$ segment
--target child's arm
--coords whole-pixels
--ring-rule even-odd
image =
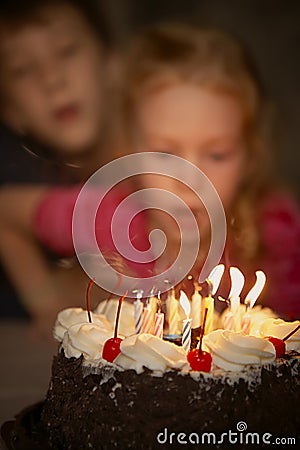
[[[86,282],[85,277],[79,278],[73,274],[72,270],[54,268],[49,263],[33,234],[32,225],[36,208],[47,191],[47,187],[23,187],[3,187],[0,192],[0,258],[5,269],[26,308],[32,316],[40,331],[49,333],[57,312],[67,306],[76,306],[84,300],[84,289]]]

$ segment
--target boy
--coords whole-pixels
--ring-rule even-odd
[[[71,0],[21,0],[8,2],[0,7],[0,72],[1,114],[3,122],[19,135],[44,149],[44,154],[78,169],[77,179],[86,176],[95,165],[101,161],[101,147],[103,143],[104,129],[107,129],[106,117],[109,71],[107,48],[109,37],[104,20],[89,1]],[[77,304],[82,292],[78,287],[73,272],[59,269],[50,265],[43,251],[35,241],[29,238],[30,220],[16,224],[14,217],[15,211],[23,210],[19,217],[27,217],[27,213],[44,192],[44,186],[29,185],[12,185],[6,181],[0,190],[0,255],[2,262],[22,301],[35,321],[38,330],[43,333],[51,330],[50,326],[58,310],[69,304]],[[70,286],[74,287],[73,298]]]

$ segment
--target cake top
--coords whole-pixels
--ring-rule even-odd
[[[206,334],[203,339],[203,351],[210,352],[212,359],[212,368],[211,373],[217,373],[221,370],[228,372],[241,372],[250,367],[258,367],[273,364],[276,358],[276,350],[273,344],[265,337],[270,336],[281,339],[292,331],[299,325],[300,321],[286,322],[280,319],[269,317],[268,311],[263,321],[261,309],[259,327],[255,330],[256,336],[219,328]],[[88,320],[87,312],[80,308],[70,308],[62,311],[58,314],[54,330],[54,336],[60,343],[67,358],[83,356],[83,365],[97,367],[107,363],[102,356],[103,347],[106,341],[113,337],[113,322],[104,314],[93,313],[91,324]],[[113,362],[113,366],[121,370],[128,370],[132,369],[141,374],[145,367],[158,375],[170,370],[177,370],[183,373],[192,372],[184,347],[176,345],[150,333],[132,333],[132,324],[127,316],[127,328],[123,326],[123,339],[120,345],[120,352]],[[287,349],[299,351],[300,347],[300,329],[287,342]],[[134,305],[124,302],[127,315],[133,314]],[[111,300],[110,311],[110,316],[114,316],[111,312],[118,305],[116,300]]]

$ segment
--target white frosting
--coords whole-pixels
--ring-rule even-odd
[[[209,351],[212,356],[213,364],[225,370],[236,371],[242,371],[247,365],[268,364],[274,362],[275,358],[275,348],[269,341],[258,337],[244,335],[243,333],[238,333],[227,330],[215,330],[204,337],[203,342],[203,348]]]
[[[175,344],[162,340],[156,336],[146,333],[134,335],[124,339],[121,343],[121,354],[115,359],[115,363],[125,369],[134,369],[137,373],[141,373],[144,369],[143,366],[153,371],[165,372],[168,369],[181,369],[187,366],[186,354],[182,347],[176,346]]]
[[[65,332],[62,343],[62,347],[67,358],[74,357],[79,358],[82,354],[86,362],[99,361],[102,357],[102,352],[105,341],[113,336],[113,332],[104,329],[100,324],[86,322],[84,323],[78,323],[73,325]]]
[[[271,336],[282,338],[296,328],[300,321],[286,322],[280,319],[275,319],[271,310],[257,306],[251,310],[251,334],[256,334],[248,336],[242,333],[219,329],[204,336],[203,343],[203,348],[211,353],[213,361],[213,367],[228,371],[243,371],[246,367],[262,365],[273,363],[275,359],[275,347],[263,337]],[[57,340],[62,342],[62,347],[67,358],[83,356],[85,364],[96,366],[102,362],[102,352],[105,341],[113,336],[113,329],[118,302],[117,298],[99,304],[95,313],[91,313],[92,317],[92,323],[88,322],[87,312],[81,308],[69,308],[62,311],[58,314],[54,329],[54,335]],[[171,369],[178,369],[182,371],[191,371],[183,348],[148,333],[135,334],[134,317],[134,305],[128,302],[123,302],[121,311],[119,336],[123,335],[127,336],[121,343],[121,352],[114,362],[120,368],[127,370],[133,369],[138,373],[142,373],[145,367],[159,374]],[[287,350],[300,351],[300,329],[286,342]]]
[[[53,334],[55,339],[60,342],[62,341],[65,333],[72,325],[79,323],[83,323],[88,322],[88,318],[87,311],[80,308],[68,308],[59,312],[54,326]],[[112,331],[112,327],[111,325],[104,315],[101,314],[91,313],[92,318],[92,322],[99,325],[104,329],[108,331]]]
[[[264,321],[261,325],[259,330],[262,337],[269,336],[276,337],[282,339],[295,329],[300,323],[300,321],[287,322],[279,318],[275,319],[269,318]],[[296,351],[300,351],[300,328],[296,333],[292,335],[289,339],[285,341],[287,351],[295,350]]]
[[[265,307],[263,307],[260,305],[256,305],[251,309],[249,313],[251,318],[250,333],[252,335],[256,336],[260,336],[259,330],[261,325],[266,319],[271,318],[275,318],[276,316],[274,312],[269,308]]]
[[[129,336],[135,334],[134,308],[133,304],[127,301],[123,301],[121,311],[120,313],[119,328],[118,334],[125,336]],[[106,301],[100,302],[96,309],[95,308],[95,313],[104,314],[110,323],[112,327],[114,326],[118,304],[118,299],[112,299],[107,302]]]

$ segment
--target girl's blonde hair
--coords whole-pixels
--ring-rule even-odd
[[[271,168],[270,153],[268,145],[267,109],[262,86],[251,58],[243,46],[234,38],[223,31],[175,24],[165,24],[152,27],[133,40],[126,53],[123,93],[121,112],[125,134],[125,139],[130,145],[131,139],[130,131],[135,121],[135,109],[142,96],[152,90],[162,88],[176,82],[193,82],[213,91],[233,95],[241,105],[244,116],[244,134],[249,156],[247,173],[232,212],[232,217],[228,218],[230,232],[240,252],[249,260],[256,257],[260,248],[259,235],[254,212],[256,208],[255,202],[269,187],[271,176]]]

